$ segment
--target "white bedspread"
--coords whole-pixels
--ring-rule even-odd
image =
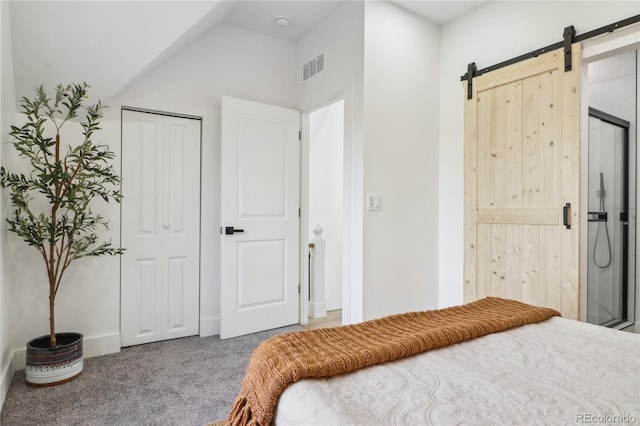
[[[306,379],[289,386],[280,397],[275,422],[279,425],[327,425],[346,424],[381,425],[528,424],[600,424],[623,423],[640,424],[640,335],[595,326],[571,320],[555,317],[542,323],[528,325],[426,353],[402,360],[327,379]]]

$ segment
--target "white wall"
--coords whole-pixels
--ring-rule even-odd
[[[562,40],[562,33],[565,26],[574,25],[578,34],[585,32],[640,13],[639,2],[592,1],[534,2],[490,2],[466,15],[441,27],[440,62],[440,123],[439,178],[440,184],[438,208],[440,213],[439,262],[439,305],[443,307],[462,303],[463,289],[463,91],[460,76],[466,72],[467,64],[473,62],[482,68]]]
[[[321,52],[326,52],[326,71],[306,84],[299,83],[301,110],[308,110],[340,95],[345,95],[345,203],[347,207],[345,237],[347,241],[363,241],[364,246],[345,244],[344,262],[354,267],[343,275],[344,288],[343,321],[347,324],[395,312],[437,307],[437,244],[438,238],[437,197],[438,119],[437,98],[438,27],[389,3],[383,2],[349,2],[313,29],[297,45],[298,66]],[[383,205],[381,212],[364,212],[365,191],[381,193]]]
[[[327,16],[313,28],[300,40],[296,44],[296,71],[295,76],[298,98],[298,108],[303,111],[308,111],[344,94],[346,98],[351,98],[354,87],[361,84],[363,69],[363,42],[364,20],[364,5],[360,2],[346,2],[346,4]],[[302,64],[324,51],[325,55],[325,71],[303,84],[302,79]],[[345,99],[345,109],[354,101]]]
[[[8,282],[6,272],[7,249],[6,244],[7,233],[5,220],[6,216],[5,210],[8,198],[3,190],[0,196],[0,329],[0,408],[3,404],[14,372],[13,351],[9,339],[10,321],[11,317],[8,310],[9,305],[7,294]],[[0,136],[0,141],[4,141],[16,114],[14,82],[13,72],[9,2],[0,2]],[[0,163],[4,164],[6,147],[6,143],[0,143]]]
[[[220,97],[225,95],[292,108],[297,107],[295,84],[294,47],[290,42],[279,40],[233,26],[221,24],[208,32],[132,86],[115,98],[107,101],[119,115],[119,106],[134,101],[136,107],[182,112],[195,115],[199,112],[209,112],[220,106]]]
[[[325,298],[327,310],[333,310],[342,309],[343,217],[343,162],[344,140],[344,101],[339,101],[310,114],[309,161],[309,241],[314,238],[313,230],[316,225],[320,225],[323,231],[321,235],[326,242],[325,261]]]
[[[189,45],[181,52],[109,102],[114,112],[118,112],[123,105],[199,116],[203,117],[202,141],[201,206],[201,278],[200,335],[218,335],[220,316],[220,233],[220,112],[221,96],[226,95],[290,108],[296,107],[295,56],[293,44],[227,25],[220,25]],[[119,310],[119,304],[109,309]]]
[[[380,194],[382,202],[381,211],[367,211],[364,215],[364,320],[395,313],[436,308],[438,303],[438,95],[439,27],[388,2],[365,2],[364,88],[364,192]]]
[[[362,321],[363,267],[362,263],[363,201],[362,189],[363,175],[363,139],[362,126],[364,33],[364,2],[347,2],[343,6],[320,22],[296,44],[296,70],[300,70],[295,75],[298,93],[298,106],[301,111],[307,112],[339,96],[344,98],[344,119],[343,222],[343,265],[347,266],[343,271],[343,322],[348,324]],[[326,64],[325,71],[302,85],[301,72],[301,65],[321,52],[325,52]]]

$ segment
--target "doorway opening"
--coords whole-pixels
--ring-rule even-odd
[[[636,250],[635,244],[636,222],[636,164],[637,70],[637,52],[633,50],[590,63],[588,68],[589,108],[588,120],[587,221],[587,322],[608,327],[622,328],[631,324],[636,316],[635,290]]]
[[[302,284],[306,286],[301,302],[303,302],[301,323],[308,323],[308,327],[320,326],[325,327],[341,325],[343,321],[342,317],[345,235],[344,235],[346,215],[344,197],[344,142],[345,126],[344,122],[345,108],[343,99],[338,99],[308,113],[305,130],[308,149],[303,151],[303,164],[306,163],[306,201],[305,218],[302,222],[303,230],[302,237],[303,256],[308,262]],[[322,272],[318,270],[323,265]]]

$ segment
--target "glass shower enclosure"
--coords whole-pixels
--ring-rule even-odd
[[[630,210],[629,197],[629,122],[593,108],[589,108],[588,187],[588,258],[587,277],[587,322],[610,327],[626,323],[628,319],[629,309],[630,272],[629,257],[630,246],[629,215]]]

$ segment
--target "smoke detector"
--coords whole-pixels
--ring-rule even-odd
[[[279,16],[275,18],[274,21],[280,28],[282,28],[286,27],[289,23],[289,18],[285,16]]]

